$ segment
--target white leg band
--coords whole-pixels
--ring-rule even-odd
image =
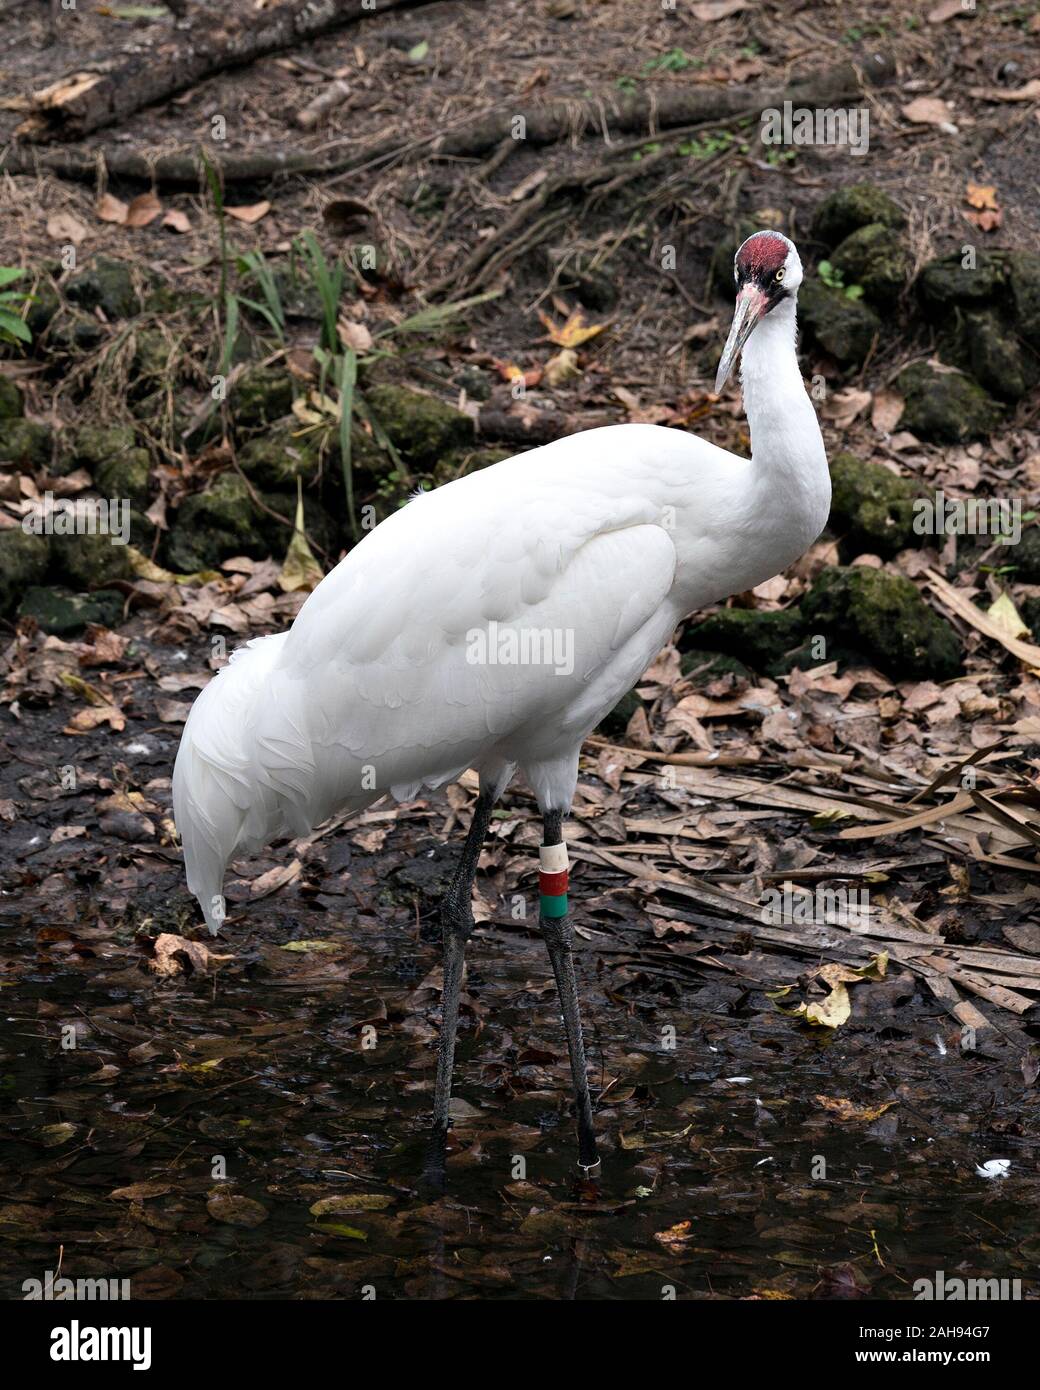
[[[543,845],[539,847],[540,870],[545,873],[558,873],[569,869],[569,861],[566,843],[561,843],[549,846]]]

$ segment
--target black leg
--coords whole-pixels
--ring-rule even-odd
[[[447,894],[441,906],[443,941],[443,968],[442,1019],[438,1050],[433,1123],[425,1169],[425,1178],[440,1188],[444,1182],[446,1136],[449,1126],[449,1109],[465,945],[474,928],[471,905],[472,887],[481,850],[491,818],[494,797],[483,790],[478,798],[464,848]]]
[[[573,934],[567,916],[549,916],[543,911],[540,915],[539,925],[546,942],[560,998],[568,1046],[575,1098],[579,1152],[579,1166],[587,1173],[598,1166],[599,1161],[593,1124],[592,1109],[572,952]],[[562,812],[552,811],[545,813],[543,838],[545,846],[562,845]]]

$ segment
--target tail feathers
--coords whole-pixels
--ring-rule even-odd
[[[252,733],[267,681],[287,633],[252,641],[233,655],[231,663],[204,689],[192,708],[182,736],[173,776],[174,819],[183,845],[188,887],[198,900],[211,932],[216,933],[225,916],[223,881],[227,863],[237,850],[253,850],[273,839],[284,826],[278,799],[267,777]]]

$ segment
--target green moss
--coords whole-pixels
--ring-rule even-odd
[[[681,650],[696,649],[723,653],[738,659],[756,670],[763,670],[782,660],[786,652],[798,645],[804,635],[804,625],[798,608],[770,611],[735,608],[720,609],[701,623],[686,630],[680,643]]]
[[[471,445],[474,438],[474,422],[469,416],[434,398],[392,384],[377,384],[366,391],[366,401],[371,411],[407,464],[415,471],[434,466],[444,455]]]
[[[58,586],[31,588],[26,592],[19,608],[19,617],[32,616],[44,632],[61,637],[80,631],[89,623],[99,624],[106,627],[114,627],[122,620],[123,598],[118,591],[100,590],[90,594],[77,594]]]
[[[1008,256],[1006,265],[1015,325],[1019,334],[1035,351],[1040,352],[1040,255],[1028,252],[1015,252]]]
[[[960,443],[985,437],[995,428],[1001,417],[1000,407],[976,382],[958,372],[940,372],[927,363],[917,363],[903,370],[895,381],[896,388],[905,399],[906,407],[899,425],[924,440],[942,443]]]
[[[319,475],[320,467],[317,444],[313,436],[294,436],[292,425],[278,425],[249,440],[239,451],[239,462],[243,472],[260,487],[275,488],[295,487],[297,477],[307,485]]]
[[[882,330],[881,320],[865,303],[848,298],[839,290],[826,285],[811,276],[804,281],[799,291],[799,322],[808,335],[843,366],[860,364],[865,359],[875,338]]]
[[[92,473],[100,465],[134,448],[135,438],[133,429],[129,426],[86,424],[76,429],[72,442],[72,453],[77,466],[82,466]]]
[[[1040,360],[1022,344],[1012,326],[993,309],[958,316],[957,328],[945,345],[944,356],[970,373],[984,389],[1005,400],[1016,401],[1033,389],[1040,380]]]
[[[178,573],[190,573],[203,569],[214,568],[223,560],[235,555],[263,558],[269,554],[270,547],[264,533],[264,515],[252,500],[246,482],[235,473],[222,473],[204,492],[187,497],[181,502],[166,542],[165,553],[168,567]]]
[[[0,464],[10,464],[30,468],[46,468],[50,465],[52,450],[52,431],[49,425],[18,418],[2,418],[0,422]]]
[[[807,627],[842,646],[860,651],[874,664],[894,679],[948,679],[958,674],[961,668],[959,643],[951,626],[927,605],[914,585],[907,578],[863,565],[846,569],[830,567],[823,572],[801,604]]]
[[[0,374],[0,419],[4,420],[21,417],[24,412],[24,406],[22,394],[12,379]]]
[[[150,495],[150,481],[151,459],[147,449],[135,447],[100,464],[95,471],[94,478],[96,488],[108,498],[126,499],[146,508]]]
[[[684,647],[681,654],[681,670],[684,677],[692,680],[695,685],[703,686],[728,675],[732,675],[750,682],[754,678],[751,669],[738,659],[721,653]]]
[[[133,578],[126,544],[116,544],[114,537],[106,534],[81,534],[61,535],[55,534],[52,538],[52,559],[55,570],[59,577],[67,581],[72,588],[81,590]]]
[[[113,320],[131,317],[140,312],[141,305],[128,266],[124,263],[98,255],[91,264],[71,277],[65,287],[66,296],[73,303],[88,311],[99,307],[108,319]]]
[[[861,460],[851,453],[841,452],[831,458],[832,501],[829,526],[834,533],[843,537],[843,544],[852,556],[867,552],[887,558],[906,547],[918,545],[921,539],[913,529],[914,514],[913,505],[918,491],[910,481],[894,475],[882,465]]]
[[[1001,296],[1005,281],[1005,269],[999,257],[986,253],[978,253],[974,267],[964,267],[960,253],[955,253],[931,262],[924,266],[918,278],[918,292],[927,317],[933,321],[942,321],[956,308],[977,308]]]
[[[50,556],[50,536],[23,532],[19,529],[0,530],[0,617],[6,618],[13,612],[26,588],[38,583],[44,579],[48,568]]]
[[[236,426],[250,428],[262,426],[284,417],[291,411],[293,399],[292,381],[285,371],[274,367],[258,367],[247,369],[233,386],[229,396],[229,403]]]
[[[876,223],[887,228],[903,227],[906,220],[902,212],[889,196],[868,181],[835,190],[822,200],[813,219],[813,235],[829,247],[833,247],[860,228]]]
[[[842,274],[845,285],[861,285],[868,300],[883,308],[894,304],[908,282],[911,270],[911,259],[899,233],[879,223],[872,223],[853,232],[838,245],[831,257],[832,263]]]

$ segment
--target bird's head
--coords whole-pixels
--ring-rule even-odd
[[[737,356],[758,323],[781,304],[793,299],[802,280],[802,265],[795,246],[787,237],[776,231],[764,230],[753,234],[738,249],[734,262],[736,301],[733,322],[720,362],[715,383],[715,393],[720,392],[730,374]]]

